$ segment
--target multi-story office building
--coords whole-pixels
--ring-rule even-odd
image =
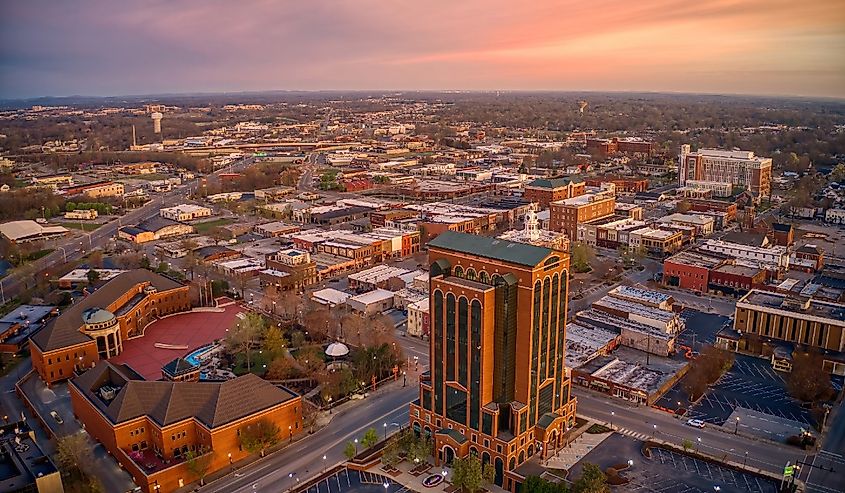
[[[429,243],[430,283],[430,336],[431,370],[420,379],[420,400],[410,405],[410,420],[414,431],[434,436],[437,464],[452,462],[454,457],[474,453],[485,463],[493,464],[496,471],[495,483],[512,491],[521,478],[518,468],[536,454],[547,457],[563,444],[563,435],[574,425],[576,400],[570,393],[570,378],[565,366],[565,326],[567,311],[569,257],[566,253],[543,247],[453,232],[445,232]]]
[[[577,239],[578,224],[614,215],[615,209],[615,190],[612,184],[605,184],[603,190],[588,193],[572,198],[557,201],[550,203],[550,230],[566,233],[570,239]]]
[[[737,302],[734,319],[734,328],[738,338],[720,333],[716,342],[731,349],[746,350],[748,345],[747,336],[752,333],[765,340],[782,341],[791,346],[802,346],[818,348],[823,351],[825,369],[834,374],[845,375],[845,309],[845,305],[817,300],[811,298],[758,290],[754,289]]]
[[[691,146],[687,144],[681,146],[678,177],[681,186],[686,186],[688,181],[727,183],[744,187],[749,190],[756,196],[769,196],[771,192],[772,159],[757,156],[751,151],[727,151],[712,149],[701,149],[697,152],[691,152]]]

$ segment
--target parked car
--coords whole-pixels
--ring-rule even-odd
[[[59,414],[55,411],[51,411],[50,414],[55,420],[59,425],[63,424],[63,420]]]
[[[691,419],[686,422],[687,425],[692,426],[698,428],[704,428],[705,426],[705,422],[701,420],[697,419]]]

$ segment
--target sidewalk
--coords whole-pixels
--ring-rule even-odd
[[[556,451],[554,456],[547,459],[544,465],[547,468],[568,470],[577,463],[592,450],[615,432],[609,431],[604,433],[595,434],[584,432],[571,442],[567,446]]]

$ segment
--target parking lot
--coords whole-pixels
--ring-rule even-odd
[[[722,425],[731,416],[735,408],[739,407],[790,420],[809,426],[812,422],[809,410],[802,408],[799,402],[788,395],[784,379],[780,374],[772,369],[768,361],[744,355],[736,355],[736,359],[732,368],[724,375],[707,391],[699,402],[689,410],[687,416],[715,424]]]
[[[720,329],[731,322],[729,317],[712,313],[706,313],[698,310],[686,309],[680,314],[686,323],[686,328],[678,337],[678,343],[692,348],[697,351],[704,345],[711,345],[715,343],[716,335]]]
[[[620,491],[633,492],[688,493],[713,492],[718,485],[720,491],[736,491],[766,493],[777,491],[777,484],[767,479],[694,458],[678,452],[656,448],[652,449],[652,458],[646,458],[641,454],[642,442],[627,436],[615,434],[608,438],[586,455],[571,471],[569,479],[577,478],[581,473],[581,466],[585,463],[598,464],[602,469],[631,460],[633,464],[630,468],[621,472],[622,476],[630,480],[629,484],[619,487]]]

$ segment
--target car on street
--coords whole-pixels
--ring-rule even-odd
[[[51,411],[50,414],[55,420],[59,425],[63,424],[63,420],[59,413],[55,411]]]
[[[698,428],[704,428],[705,426],[705,422],[701,420],[697,419],[691,419],[686,422],[687,425]]]

